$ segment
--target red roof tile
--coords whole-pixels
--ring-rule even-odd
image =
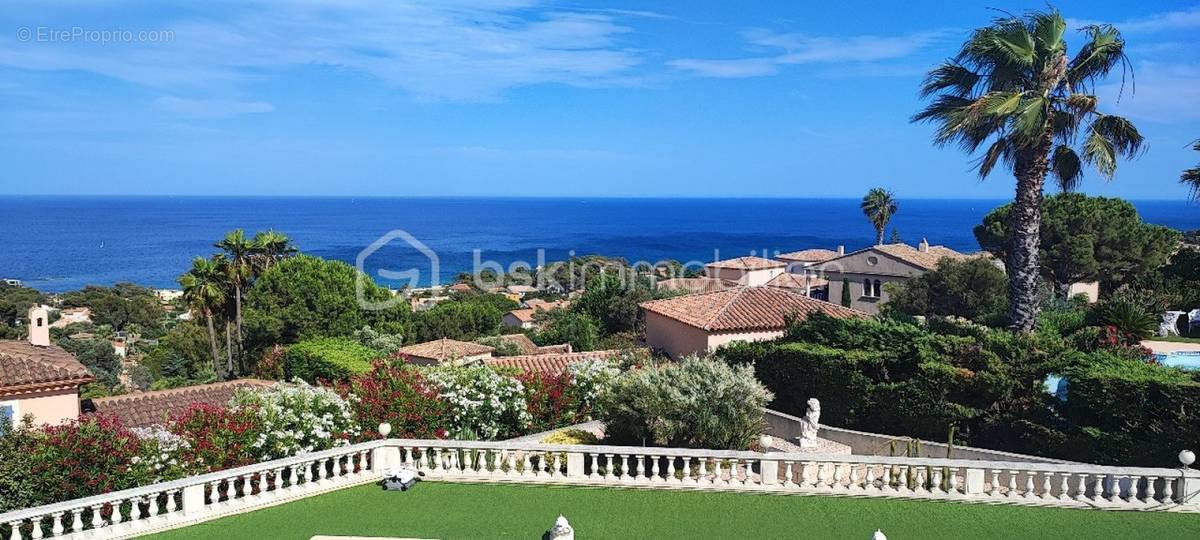
[[[798,251],[780,254],[775,257],[775,259],[786,262],[823,262],[835,258],[839,256],[838,252],[826,249],[808,249]]]
[[[537,371],[554,374],[560,373],[572,364],[596,360],[609,360],[621,354],[621,350],[604,350],[600,351],[577,352],[562,354],[541,354],[491,358],[484,360],[486,364],[497,367],[506,367],[515,368],[527,371]]]
[[[442,362],[449,360],[455,360],[467,357],[488,354],[494,351],[494,348],[475,343],[455,340],[447,338],[412,345],[400,348],[398,352],[408,356],[432,359]]]
[[[642,309],[709,331],[764,330],[776,330],[786,327],[785,316],[794,315],[802,318],[815,311],[837,318],[864,317],[869,315],[863,312],[808,297],[790,290],[767,286],[755,286],[708,293],[702,293],[640,303]]]
[[[746,256],[705,264],[706,267],[752,270],[776,268],[782,268],[787,265],[782,262],[755,256]]]
[[[78,386],[95,380],[88,369],[74,358],[69,352],[57,346],[42,347],[33,345],[25,341],[11,341],[0,341],[0,394],[7,394],[67,386]]]
[[[270,381],[251,379],[238,380],[173,389],[129,394],[118,396],[92,399],[93,410],[84,412],[114,415],[120,418],[124,424],[130,427],[147,427],[157,424],[166,424],[171,416],[181,412],[194,403],[224,405],[230,401],[239,389],[267,388],[276,384]]]

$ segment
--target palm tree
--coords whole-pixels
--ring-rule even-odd
[[[938,147],[953,143],[970,154],[989,143],[976,162],[981,179],[987,176],[999,162],[1012,170],[1017,180],[1008,260],[1010,325],[1027,332],[1036,325],[1041,207],[1046,174],[1051,172],[1062,190],[1073,190],[1080,181],[1084,161],[1110,179],[1114,176],[1119,155],[1130,159],[1139,153],[1144,140],[1132,123],[1121,117],[1103,114],[1097,110],[1098,100],[1092,93],[1095,83],[1117,67],[1129,67],[1120,33],[1111,25],[1088,25],[1081,28],[1087,39],[1074,58],[1068,59],[1064,35],[1067,25],[1059,11],[1031,12],[1023,17],[1008,16],[974,32],[955,57],[929,72],[921,90],[923,97],[935,96],[931,103],[911,119],[915,122],[931,122],[937,127],[934,142]],[[1079,142],[1079,153],[1073,148]]]
[[[877,245],[883,244],[884,231],[891,218],[897,211],[897,203],[893,193],[883,188],[872,188],[863,198],[860,205],[864,214],[874,227],[877,233],[876,240]]]
[[[245,288],[253,274],[254,266],[254,258],[257,247],[256,243],[246,238],[243,229],[237,229],[226,234],[222,240],[216,243],[214,247],[221,249],[227,254],[227,263],[225,267],[228,273],[229,283],[233,286],[234,317],[237,341],[240,350],[243,338],[242,295]]]
[[[212,260],[197,256],[192,262],[191,268],[177,279],[183,290],[183,299],[190,309],[203,315],[206,319],[213,362],[214,372],[220,375],[220,354],[218,349],[214,318],[214,310],[219,309],[226,305],[226,279],[225,270],[217,257]]]
[[[1193,201],[1200,202],[1200,163],[1196,166],[1185,170],[1180,177],[1180,182],[1186,185],[1190,188],[1190,196]],[[1193,150],[1200,152],[1200,140],[1193,142]]]
[[[273,230],[262,232],[257,232],[253,239],[257,264],[260,270],[264,272],[269,269],[274,263],[286,258],[297,252],[290,239],[287,235]]]

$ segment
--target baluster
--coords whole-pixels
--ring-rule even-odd
[[[692,483],[691,470],[691,465],[692,457],[684,457],[683,460],[683,472],[681,481],[683,482]]]
[[[829,486],[829,489],[835,490],[840,488],[843,477],[842,475],[843,471],[843,464],[839,463],[833,464],[832,481]]]
[[[1036,496],[1035,490],[1035,486],[1034,477],[1038,474],[1033,471],[1026,472],[1025,485],[1024,487],[1025,491],[1023,495],[1024,498],[1030,498]]]
[[[616,465],[615,467],[614,455],[610,453],[605,453],[605,466],[602,477],[605,481],[617,478]]]
[[[737,479],[739,463],[738,459],[735,458],[730,460],[729,476],[726,482],[727,486],[733,484]]]
[[[1070,497],[1069,488],[1069,481],[1070,473],[1060,473],[1059,477],[1060,481],[1060,493],[1057,498],[1059,500],[1068,500]]]
[[[402,457],[403,463],[408,464],[412,462],[413,457],[411,449],[408,447],[404,447],[402,450]]]
[[[92,529],[99,529],[105,525],[104,520],[101,515],[101,512],[103,508],[103,505],[91,505],[92,515],[90,525]]]
[[[1093,494],[1092,499],[1095,501],[1105,500],[1105,496],[1103,483],[1103,476],[1099,475],[1092,475],[1093,488],[1092,486]]]
[[[1016,470],[1008,470],[1008,480],[1006,497],[1012,497],[1017,495],[1017,489],[1016,485],[1017,479],[1017,474],[1018,474]]]
[[[650,456],[651,463],[650,472],[650,476],[649,480],[652,482],[657,482],[663,479],[659,477],[660,469],[659,465],[660,457],[658,456]]]
[[[158,499],[158,494],[152,494],[148,496],[148,511],[149,517],[153,518],[158,516],[160,511]],[[73,527],[73,530],[78,530],[82,528],[80,520],[81,516],[81,510],[75,510],[75,519]]]
[[[948,491],[950,495],[959,495],[958,486],[958,470],[953,468],[947,470],[948,479],[947,479]]]
[[[522,468],[520,476],[524,477],[533,474],[531,462],[529,452],[522,452],[521,460]]]
[[[866,467],[864,489],[872,490],[876,490],[875,481],[875,466],[871,464],[867,464]]]
[[[144,524],[143,520],[145,516],[141,505],[145,499],[140,497],[131,500],[131,525],[142,525]]]
[[[121,507],[123,501],[119,500],[112,504],[112,508],[111,523],[114,526],[119,526],[124,520]],[[60,520],[58,518],[56,515],[55,519],[56,523]]]
[[[44,537],[43,528],[43,524],[44,516],[42,516],[31,519],[31,538],[36,539],[40,539]],[[52,529],[52,535],[56,535],[59,533],[53,533],[53,527]],[[80,529],[76,529],[76,531],[82,530],[82,526]]]
[[[927,493],[928,491],[926,484],[928,479],[927,476],[928,470],[924,467],[916,466],[912,468],[912,491],[915,493]]]
[[[991,497],[995,497],[1000,495],[999,487],[1000,477],[1000,471],[996,469],[990,470],[991,480],[987,494]]]
[[[801,489],[805,489],[809,487],[808,469],[809,463],[801,461],[799,462],[798,483],[798,487]]]
[[[1127,503],[1136,503],[1140,502],[1137,496],[1137,489],[1139,481],[1139,477],[1131,475],[1124,477],[1127,478],[1129,482],[1128,495],[1125,499]],[[1116,484],[1119,492],[1120,486],[1120,480],[1118,479]]]
[[[1173,479],[1168,477],[1163,477],[1164,484],[1162,494],[1162,502],[1165,504],[1170,504],[1174,503],[1173,490]]]
[[[586,456],[590,458],[591,462],[591,467],[588,471],[586,477],[590,481],[594,481],[599,475],[598,469],[599,467],[599,453],[587,453]]]
[[[1158,479],[1159,478],[1155,476],[1146,477],[1146,489],[1144,502],[1149,506],[1158,502],[1155,496],[1156,489],[1155,484]]]
[[[434,473],[439,472],[443,469],[442,465],[440,448],[434,447],[430,449],[432,456],[432,460],[431,467]]]
[[[944,490],[942,488],[942,472],[940,467],[933,467],[931,478],[928,488],[930,492],[937,494],[943,494]]]
[[[176,495],[181,491],[179,490],[172,490],[167,493],[167,505],[166,503],[167,512],[170,513],[175,512],[178,508],[176,499]]]
[[[629,455],[626,461],[624,455],[622,463],[625,474],[625,480],[635,482],[637,481],[637,474],[641,471],[635,470],[635,465],[636,455]]]
[[[22,520],[8,522],[11,532],[10,540],[24,540],[23,532],[21,528],[24,523]]]
[[[283,492],[282,480],[284,468],[280,467],[272,468],[271,475],[271,482],[273,489],[272,494],[275,498],[281,496]]]
[[[676,468],[675,465],[675,457],[671,456],[666,456],[667,463],[665,480],[670,483],[682,482],[682,479],[677,480],[675,477]]]
[[[786,461],[785,464],[784,480],[783,483],[784,487],[791,487],[795,485],[793,482],[793,461]]]
[[[755,460],[746,460],[743,467],[744,471],[744,475],[742,481],[742,485],[747,485],[751,484],[752,479],[753,467]],[[761,461],[759,461],[760,469],[761,472]],[[760,476],[760,483],[761,481],[761,474]]]
[[[51,525],[51,532],[53,536],[60,536],[64,533],[65,527],[63,520],[64,512],[58,512],[51,515],[52,522]],[[41,531],[41,519],[37,519],[35,523],[39,532]]]
[[[711,470],[711,467],[708,458],[700,458],[698,462],[699,470],[699,476],[697,480],[698,483],[702,481],[709,482]]]
[[[1047,472],[1041,472],[1042,480],[1042,493],[1038,494],[1039,498],[1043,498],[1044,499],[1053,497],[1052,496],[1051,477],[1051,473]]]

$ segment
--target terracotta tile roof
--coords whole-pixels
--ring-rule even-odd
[[[547,354],[564,354],[573,352],[570,344],[566,342],[566,344],[539,346],[534,354],[538,355]]]
[[[521,308],[523,309],[510,310],[507,314],[512,316],[522,322],[532,322],[535,317],[535,309],[531,308]]]
[[[538,346],[527,336],[523,334],[510,334],[497,336],[494,338],[515,344],[520,349],[523,354],[531,355],[532,354],[537,354]]]
[[[806,278],[804,275],[789,273],[784,273],[774,278],[766,283],[767,286],[796,290],[798,292],[804,291],[806,287]],[[828,285],[828,280],[814,276],[807,276],[807,286],[811,288],[824,287]]]
[[[85,413],[96,413],[114,415],[118,417],[129,427],[147,427],[157,424],[165,424],[173,415],[181,412],[194,403],[203,403],[221,405],[228,403],[239,389],[259,389],[268,388],[276,384],[270,381],[251,379],[237,380],[158,391],[136,393],[117,396],[92,399],[90,409],[85,406]]]
[[[780,254],[775,257],[776,260],[787,262],[822,262],[836,258],[840,256],[836,251],[825,249],[807,249],[798,251]]]
[[[708,293],[703,293],[647,302],[639,305],[644,309],[707,331],[774,330],[785,328],[785,317],[793,314],[802,318],[811,312],[818,311],[837,318],[864,317],[869,314],[838,305],[818,300],[781,288],[765,286],[755,286]]]
[[[485,360],[486,364],[497,367],[506,367],[515,368],[527,371],[537,371],[555,374],[560,373],[572,364],[596,360],[609,360],[621,354],[621,350],[605,350],[601,351],[578,352],[562,354],[550,354],[528,355],[490,358]]]
[[[460,341],[447,338],[441,339],[408,346],[400,348],[398,352],[405,355],[416,357],[434,359],[440,362],[485,354],[489,354],[494,351],[494,348],[475,343]]]
[[[927,270],[935,269],[939,260],[948,257],[958,259],[967,258],[968,256],[949,248],[939,245],[929,246],[928,251],[923,251],[908,244],[898,243],[874,246],[873,249]]]
[[[738,286],[736,283],[716,278],[702,277],[694,278],[675,278],[658,281],[657,286],[664,289],[673,290],[686,291],[694,293],[703,292],[712,292],[729,289]]]
[[[735,269],[748,270],[754,270],[776,268],[782,268],[787,265],[782,262],[755,256],[747,256],[718,261],[706,264],[706,267]]]
[[[471,286],[465,283],[457,283],[447,288],[452,291],[459,292],[468,292],[472,290]]]
[[[69,386],[76,386],[92,382],[94,378],[87,368],[79,362],[67,351],[57,346],[42,347],[33,345],[26,341],[6,340],[0,342],[0,394],[8,394]]]

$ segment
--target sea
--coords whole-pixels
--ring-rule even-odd
[[[129,282],[156,288],[173,288],[194,257],[213,254],[213,243],[235,227],[251,232],[272,229],[288,234],[302,252],[357,265],[385,286],[444,284],[461,272],[532,267],[578,255],[599,254],[652,263],[669,259],[695,264],[744,255],[765,255],[811,248],[855,250],[873,243],[874,233],[854,199],[388,198],[77,196],[0,196],[0,229],[4,232],[0,263],[0,278],[19,279],[26,285],[51,293],[72,290],[85,286]],[[886,235],[894,228],[901,240],[915,245],[922,239],[966,252],[980,249],[971,231],[986,213],[1006,200],[902,199]],[[1200,229],[1200,205],[1179,201],[1133,201],[1144,221],[1184,230]]]

